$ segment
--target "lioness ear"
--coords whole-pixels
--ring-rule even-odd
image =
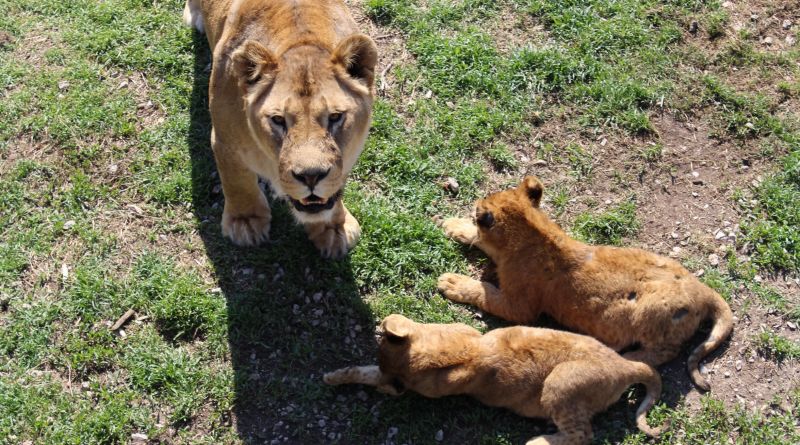
[[[240,48],[235,51],[231,57],[236,75],[242,88],[246,90],[250,86],[258,82],[263,79],[272,77],[277,68],[277,61],[271,51],[258,42],[253,40],[247,40]]]
[[[334,51],[331,59],[332,63],[342,66],[349,75],[354,78],[365,82],[367,86],[371,86],[374,81],[374,69],[377,62],[377,49],[375,43],[367,36],[363,34],[355,34],[346,38],[340,42]]]
[[[523,179],[520,185],[519,189],[523,192],[532,203],[533,207],[538,208],[543,194],[543,186],[539,179],[533,176],[528,176]]]
[[[386,317],[381,324],[381,329],[384,339],[390,343],[395,344],[401,344],[405,342],[409,334],[411,333],[408,325],[408,321],[405,317],[395,314],[393,314]]]

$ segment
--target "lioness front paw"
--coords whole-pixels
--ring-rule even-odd
[[[332,258],[337,259],[346,255],[348,251],[356,245],[360,237],[361,231],[358,221],[347,211],[343,224],[318,223],[305,224],[306,230],[309,238],[319,250],[321,254],[324,258]]]
[[[460,243],[471,245],[477,241],[478,237],[478,232],[477,228],[470,219],[464,218],[447,218],[439,224],[443,229],[446,236]]]
[[[467,276],[453,273],[445,273],[439,277],[437,284],[438,290],[448,299],[456,302],[463,303],[474,304],[479,295],[482,291],[481,282]]]
[[[269,208],[265,203],[246,213],[235,213],[229,210],[227,206],[223,212],[222,221],[222,231],[223,235],[231,239],[236,245],[243,246],[248,246],[257,245],[268,240],[271,220],[271,213]]]

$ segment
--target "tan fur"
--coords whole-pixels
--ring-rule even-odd
[[[707,341],[697,347],[688,360],[689,373],[697,387],[708,390],[709,385],[698,369],[699,361],[723,342],[732,332],[732,312],[720,295],[705,285],[677,262],[639,249],[588,245],[572,239],[539,208],[543,188],[538,179],[528,176],[518,188],[497,193],[475,204],[475,222],[455,217],[443,222],[446,235],[460,242],[474,245],[485,251],[496,264],[501,288],[457,274],[444,274],[439,279],[438,288],[448,298],[454,301],[471,304],[500,317],[518,323],[534,322],[541,313],[549,314],[563,325],[594,337],[618,351],[638,344],[641,348],[628,353],[624,357],[657,366],[674,358],[678,353],[682,344],[694,334],[703,320],[713,319],[714,327]]]
[[[257,244],[268,239],[271,215],[268,204],[257,184],[259,176],[269,181],[276,194],[290,201],[295,218],[304,224],[308,236],[325,257],[340,257],[355,245],[360,235],[359,224],[342,203],[340,197],[347,177],[363,149],[369,126],[374,95],[374,69],[377,58],[376,46],[369,37],[359,33],[343,2],[339,0],[187,0],[184,12],[184,22],[206,33],[213,52],[213,64],[209,87],[209,106],[213,127],[211,139],[225,197],[222,228],[224,234],[240,246]]]
[[[558,444],[563,445],[588,444],[592,438],[591,417],[617,401],[629,385],[640,383],[646,385],[647,395],[637,411],[637,427],[650,436],[658,435],[661,429],[649,427],[646,422],[646,412],[660,396],[661,380],[657,372],[646,364],[625,359],[596,340],[586,336],[542,328],[514,327],[493,330],[484,335],[464,324],[424,324],[416,323],[395,313],[385,318],[381,325],[382,337],[379,342],[378,365],[343,368],[323,375],[324,382],[333,385],[358,383],[374,386],[381,392],[396,395],[408,389],[433,398],[449,395],[465,394],[476,398],[487,405],[507,408],[522,416],[552,419],[559,429],[557,434],[537,437],[529,441],[528,445]]]

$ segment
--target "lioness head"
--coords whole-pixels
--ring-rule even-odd
[[[499,246],[503,246],[508,239],[525,239],[530,233],[530,227],[543,223],[552,224],[539,208],[543,193],[543,186],[539,179],[533,176],[528,176],[522,180],[519,186],[515,188],[495,193],[486,198],[477,201],[474,208],[474,222],[478,228],[480,241]]]
[[[277,55],[256,40],[245,41],[232,55],[233,69],[243,93],[247,122],[252,135],[266,154],[275,160],[277,171],[272,185],[278,195],[287,197],[294,207],[296,216],[302,221],[318,219],[340,199],[346,179],[362,150],[369,127],[374,93],[374,70],[377,59],[376,46],[368,36],[357,34],[344,39],[334,48],[329,48],[318,42],[301,42],[284,49]]]

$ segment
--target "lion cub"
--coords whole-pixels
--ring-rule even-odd
[[[497,193],[475,203],[475,220],[449,218],[442,225],[449,238],[480,248],[496,263],[500,287],[457,274],[443,274],[438,281],[438,288],[445,297],[457,302],[472,304],[487,312],[517,323],[533,322],[542,313],[547,313],[564,325],[595,337],[613,349],[639,348],[625,354],[626,358],[657,366],[674,358],[678,353],[682,343],[691,337],[704,319],[713,319],[714,326],[708,339],[694,350],[688,360],[688,370],[695,384],[706,391],[711,387],[698,370],[699,361],[721,344],[732,332],[732,312],[720,295],[705,285],[677,262],[639,249],[588,245],[572,239],[539,208],[544,187],[536,177],[526,177],[517,188]]]
[[[408,389],[433,398],[449,395],[467,394],[488,405],[507,408],[524,417],[551,418],[559,429],[557,434],[536,437],[526,445],[563,444],[587,444],[592,438],[591,417],[617,401],[629,385],[640,383],[645,385],[647,393],[637,412],[637,427],[652,437],[660,433],[660,428],[650,428],[646,422],[646,413],[660,396],[661,380],[658,372],[644,363],[626,360],[596,340],[582,335],[548,329],[517,326],[494,330],[484,334],[464,324],[420,324],[394,313],[382,321],[378,355],[379,365],[342,368],[324,375],[324,382],[333,385],[358,383],[375,386],[381,392],[397,395]]]

